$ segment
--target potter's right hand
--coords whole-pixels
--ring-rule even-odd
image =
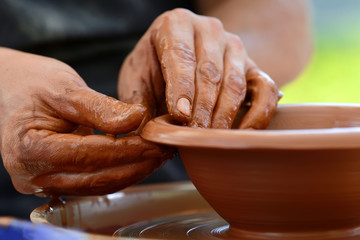
[[[124,62],[119,75],[118,91],[120,100],[129,103],[140,103],[147,107],[152,115],[146,119],[168,112],[175,120],[185,123],[189,126],[196,127],[231,128],[242,103],[247,99],[251,104],[251,108],[242,119],[239,127],[243,129],[259,129],[266,128],[275,112],[278,100],[280,96],[277,87],[272,79],[258,68],[256,64],[249,58],[240,38],[236,35],[226,31],[219,20],[211,17],[197,15],[185,9],[176,9],[164,13],[156,19]]]
[[[91,90],[73,69],[60,61],[4,48],[0,48],[0,142],[1,152],[4,164],[12,179],[15,188],[20,192],[28,194],[33,193],[40,195],[61,194],[81,195],[102,194],[113,192],[139,181],[148,175],[171,155],[168,151],[148,142],[137,136],[129,136],[116,138],[112,135],[131,132],[136,129],[142,121],[145,114],[145,108],[138,104],[126,104]],[[92,135],[93,127],[113,136]]]

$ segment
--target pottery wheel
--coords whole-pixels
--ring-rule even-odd
[[[114,233],[114,236],[119,237],[125,237],[137,239],[209,239],[224,239],[225,233],[229,225],[220,216],[213,212],[196,214],[155,219],[141,222],[126,226],[120,229]]]
[[[123,239],[222,239],[218,237],[227,230],[228,225],[212,208],[200,195],[193,185],[189,182],[179,183],[155,184],[131,187],[120,192],[103,196],[80,197],[68,198],[65,205],[52,205],[46,204],[37,208],[32,212],[31,219],[34,222],[51,224],[67,228],[83,229],[85,236],[95,236],[95,239],[115,239],[110,237],[116,232],[115,236]]]
[[[199,194],[191,183],[174,183],[132,187],[120,192],[103,196],[79,197],[68,199],[65,204],[53,205],[45,204],[32,211],[31,220],[36,223],[45,223],[67,228],[83,229],[83,232],[76,232],[85,239],[112,240],[114,235],[118,239],[192,239],[196,240],[207,239],[235,239],[228,235],[228,225]],[[282,240],[312,240],[316,239],[329,240],[360,240],[360,227],[325,232],[276,234],[264,232],[264,233],[243,231],[241,239]]]

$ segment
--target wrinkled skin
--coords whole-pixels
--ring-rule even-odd
[[[248,56],[239,37],[224,30],[222,23],[216,18],[200,16],[184,9],[176,9],[165,13],[157,18],[124,62],[119,75],[119,83],[118,87],[119,99],[128,103],[141,103],[149,109],[146,119],[150,119],[167,111],[176,120],[193,127],[231,128],[240,108],[246,97],[251,107],[240,123],[239,128],[244,129],[262,129],[266,127],[274,113],[279,99],[281,95],[272,79],[260,70]]]
[[[130,136],[115,138],[114,135],[129,132],[137,129],[146,114],[146,109],[138,104],[126,104],[91,90],[74,70],[62,62],[52,59],[3,48],[0,48],[0,81],[1,85],[0,98],[0,130],[1,152],[4,164],[12,179],[15,188],[20,192],[28,194],[33,193],[38,195],[61,194],[81,195],[102,194],[113,192],[139,181],[151,173],[167,159],[171,157],[171,152],[151,143],[147,142],[138,136]],[[91,134],[93,127],[109,134],[108,136]]]
[[[266,127],[274,113],[280,95],[275,84],[248,56],[238,36],[225,31],[219,20],[194,14],[187,10],[177,9],[165,13],[156,19],[124,63],[119,75],[119,95],[121,102],[91,90],[74,70],[65,64],[56,60],[7,49],[0,48],[0,148],[4,164],[12,179],[15,188],[21,193],[34,193],[38,195],[60,195],[64,194],[77,195],[103,194],[113,192],[139,181],[151,173],[172,155],[172,151],[147,142],[135,135],[117,138],[116,134],[127,133],[141,129],[148,120],[157,115],[167,112],[176,120],[195,127],[230,128],[245,98],[249,100],[251,107],[238,126],[245,129],[261,129]],[[93,127],[109,134],[106,136],[92,135]]]

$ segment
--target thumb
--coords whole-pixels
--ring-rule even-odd
[[[54,99],[44,99],[60,116],[69,121],[89,127],[97,129],[106,133],[117,134],[127,133],[136,129],[141,123],[146,112],[146,109],[140,104],[127,104],[110,97],[97,92],[87,87],[86,87],[73,91],[69,91],[65,94],[57,97]]]

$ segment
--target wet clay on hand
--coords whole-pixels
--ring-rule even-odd
[[[15,188],[22,193],[44,195],[52,194],[57,195],[69,194],[74,195],[104,194],[116,191],[141,180],[150,174],[171,156],[171,151],[148,142],[138,136],[114,137],[118,134],[136,130],[143,120],[147,110],[141,104],[127,104],[94,91],[88,87],[78,74],[70,67],[59,61],[52,59],[7,49],[0,47],[0,112],[1,116],[0,129],[1,151],[4,164],[12,179]],[[93,135],[92,128],[98,129],[111,135]]]
[[[262,72],[248,56],[240,38],[234,34],[225,31],[221,22],[215,18],[200,16],[182,8],[166,12],[157,18],[124,62],[120,72],[118,90],[120,100],[129,103],[141,103],[149,109],[147,119],[168,112],[174,120],[181,122],[193,127],[210,128],[231,128],[241,105],[247,97],[250,101],[252,106],[239,128],[263,129],[267,126],[276,108],[279,95],[278,89],[272,79]]]

